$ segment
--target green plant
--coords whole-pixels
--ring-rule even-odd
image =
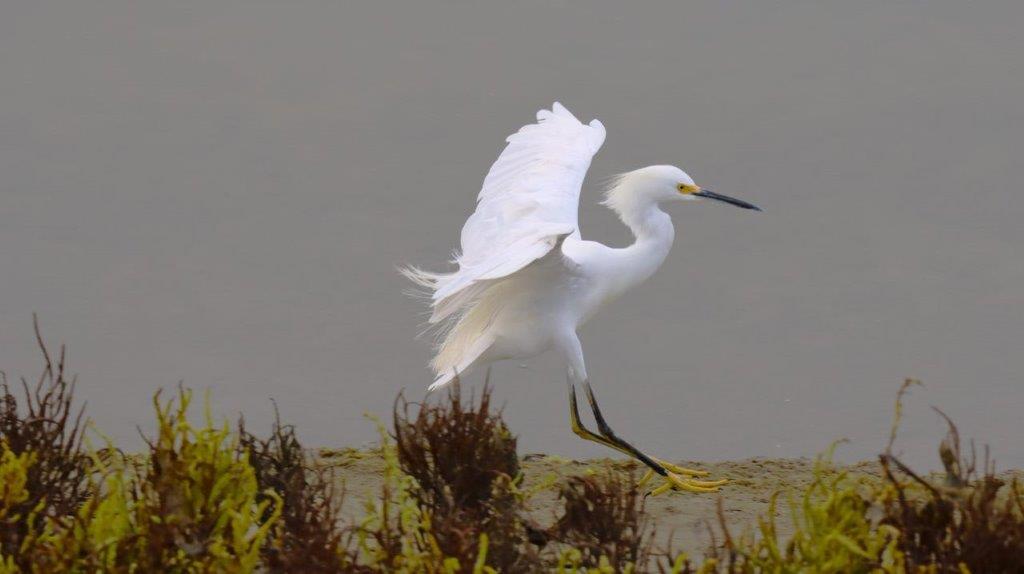
[[[571,477],[560,489],[559,496],[563,503],[563,512],[552,529],[553,537],[573,549],[563,556],[559,569],[595,569],[599,571],[630,572],[646,567],[651,557],[653,545],[653,529],[649,527],[643,512],[643,500],[635,486],[637,478],[631,473],[619,473],[610,471],[601,475]]]
[[[969,457],[962,452],[959,434],[951,419],[936,409],[948,424],[947,435],[940,444],[939,455],[946,472],[942,479],[928,478],[912,470],[891,453],[902,412],[902,400],[909,388],[920,383],[908,379],[898,392],[889,444],[879,458],[883,478],[851,477],[848,472],[831,468],[831,448],[817,460],[813,481],[798,498],[791,498],[790,507],[795,532],[786,540],[780,542],[774,516],[778,495],[773,499],[768,512],[759,521],[759,536],[745,535],[738,539],[731,537],[720,508],[719,518],[725,538],[725,550],[714,550],[703,567],[719,572],[775,572],[923,572],[935,573],[994,572],[1020,572],[1024,550],[1024,489],[1017,480],[1007,482],[998,478],[987,456],[982,470],[978,471],[973,444]]]
[[[323,468],[313,468],[293,426],[282,424],[275,405],[275,419],[269,439],[260,439],[245,430],[244,420],[239,421],[239,445],[253,469],[260,492],[260,502],[273,501],[267,492],[275,492],[282,502],[281,518],[268,533],[268,539],[262,549],[264,565],[272,572],[301,572],[310,574],[340,572],[344,537],[340,524],[341,493],[337,490],[334,474]],[[273,507],[268,507],[261,519],[262,523],[273,515]]]
[[[456,385],[440,403],[412,405],[400,397],[395,402],[392,439],[378,420],[380,451],[343,451],[334,461],[349,465],[365,458],[383,457],[383,484],[356,522],[342,523],[342,492],[333,475],[310,459],[292,427],[276,418],[268,439],[255,437],[240,420],[237,434],[213,422],[207,408],[204,425],[189,422],[192,393],[181,387],[173,399],[153,398],[158,428],[144,453],[128,455],[111,445],[97,451],[83,448],[83,408],[73,409],[74,382],[66,374],[64,351],[53,361],[37,331],[45,370],[34,385],[22,380],[24,399],[18,400],[0,377],[0,574],[78,572],[174,572],[448,573],[542,572],[602,574],[655,571],[672,574],[847,572],[940,573],[1019,572],[1024,549],[1024,486],[998,476],[986,453],[980,466],[973,444],[965,455],[956,425],[943,413],[949,429],[939,448],[945,476],[917,474],[892,453],[905,393],[916,381],[907,381],[898,393],[889,444],[879,458],[879,474],[854,474],[831,463],[834,445],[816,460],[812,483],[796,493],[777,494],[754,530],[733,537],[718,506],[724,546],[713,546],[702,562],[653,545],[653,526],[644,520],[644,500],[632,486],[635,476],[615,470],[569,478],[560,488],[561,510],[552,526],[542,529],[526,517],[532,491],[524,491],[515,438],[492,406],[489,386],[478,400],[463,401]],[[794,533],[781,537],[775,510],[786,495]]]
[[[461,565],[458,558],[445,556],[434,534],[430,514],[424,510],[412,492],[415,487],[413,478],[402,472],[397,451],[381,422],[375,419],[380,437],[382,458],[384,462],[383,479],[379,499],[367,499],[364,509],[365,513],[359,524],[353,528],[354,537],[344,556],[343,565],[346,571],[362,573],[419,572],[432,574],[459,572]],[[481,538],[477,555],[473,557],[474,573],[486,571],[480,563],[480,556],[486,561],[487,541]]]
[[[260,561],[260,549],[280,516],[281,499],[271,490],[261,502],[254,472],[245,455],[239,453],[236,442],[226,425],[216,428],[207,413],[206,424],[196,429],[187,419],[193,393],[182,388],[175,399],[163,402],[158,392],[154,398],[158,427],[145,460],[136,466],[127,457],[93,457],[102,478],[97,488],[98,495],[85,504],[70,524],[53,522],[33,544],[33,570],[38,572],[89,571],[118,572],[252,572]]]
[[[4,532],[13,532],[18,530],[18,525],[29,521],[29,517],[22,514],[25,502],[31,497],[28,487],[30,471],[35,461],[35,454],[27,452],[17,454],[8,448],[6,441],[0,439],[0,529]],[[16,559],[20,557],[19,547],[0,549],[0,573],[19,572],[19,566]]]
[[[493,481],[499,476],[518,477],[520,470],[515,438],[502,420],[499,412],[492,412],[490,408],[491,393],[489,386],[485,385],[478,405],[471,399],[468,405],[463,402],[457,381],[449,388],[446,401],[435,404],[420,404],[415,416],[409,414],[410,404],[400,395],[396,401],[393,416],[395,444],[401,470],[415,479],[417,485],[416,494],[424,504],[438,511],[449,512],[456,508],[483,510],[491,498]]]
[[[481,540],[487,540],[486,564],[501,571],[514,572],[540,568],[540,559],[535,546],[545,542],[543,531],[525,518],[524,506],[526,495],[519,490],[521,475],[515,437],[502,420],[500,411],[492,410],[490,384],[485,383],[478,402],[471,397],[468,403],[463,401],[457,380],[449,389],[445,400],[432,404],[419,404],[415,416],[410,415],[410,404],[400,395],[395,404],[393,419],[396,454],[401,471],[413,479],[409,493],[430,520],[432,533],[443,555],[457,559],[463,564],[473,563],[481,551]]]
[[[973,444],[969,456],[962,453],[959,432],[949,417],[936,409],[949,425],[947,435],[940,445],[939,452],[946,474],[942,482],[930,481],[911,470],[888,450],[880,456],[886,486],[879,491],[876,502],[883,510],[882,524],[899,532],[899,547],[905,556],[909,568],[932,567],[934,572],[1019,572],[1024,562],[1024,490],[1016,479],[1008,483],[998,478],[986,455],[982,470],[978,471]]]
[[[21,383],[23,399],[21,403],[11,390],[4,375],[0,371],[0,438],[4,452],[18,459],[32,463],[20,465],[26,476],[18,501],[7,499],[7,515],[20,517],[16,520],[8,518],[0,530],[0,555],[5,555],[24,569],[28,567],[30,555],[22,551],[28,541],[39,535],[39,528],[49,520],[60,520],[73,515],[89,495],[89,458],[82,450],[84,408],[74,409],[74,381],[67,376],[65,348],[61,348],[56,360],[51,357],[35,320],[36,339],[43,358],[43,370],[33,386],[23,377]]]
[[[789,502],[794,531],[788,540],[780,541],[775,518],[778,494],[773,496],[768,511],[758,521],[759,536],[734,539],[724,525],[723,514],[719,513],[726,541],[724,559],[715,558],[733,572],[845,572],[854,573],[903,571],[903,557],[898,549],[899,531],[891,526],[879,523],[870,517],[875,487],[869,483],[851,477],[847,471],[834,471],[831,462],[834,445],[816,460],[813,482],[797,497],[792,497]]]

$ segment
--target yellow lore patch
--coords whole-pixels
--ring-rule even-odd
[[[694,194],[700,191],[700,187],[695,185],[681,183],[677,185],[678,191],[682,194]]]

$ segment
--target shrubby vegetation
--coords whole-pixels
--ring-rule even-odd
[[[0,380],[0,572],[287,572],[316,573],[593,572],[757,573],[822,572],[1020,572],[1024,563],[1024,493],[1016,481],[1005,485],[986,458],[978,468],[973,446],[964,454],[953,422],[940,448],[946,479],[921,477],[892,454],[891,444],[879,458],[881,478],[848,474],[830,463],[831,450],[817,460],[813,482],[798,495],[777,495],[754,531],[732,533],[722,511],[705,557],[690,557],[655,544],[654,525],[645,520],[644,499],[631,472],[615,470],[547,481],[533,490],[525,489],[515,438],[493,406],[486,386],[478,400],[464,400],[457,387],[439,404],[413,405],[398,397],[390,430],[378,420],[384,466],[382,485],[354,518],[340,512],[344,493],[337,476],[301,446],[294,427],[276,420],[267,438],[252,434],[240,420],[236,431],[206,415],[195,424],[192,392],[181,387],[173,397],[154,396],[157,430],[144,453],[125,454],[96,435],[100,448],[85,444],[83,409],[74,405],[74,381],[67,379],[63,350],[54,360],[39,339],[45,368],[37,381],[12,387]],[[526,511],[537,488],[557,490],[560,508],[548,524],[537,524]],[[779,537],[774,508],[788,503],[795,532]]]

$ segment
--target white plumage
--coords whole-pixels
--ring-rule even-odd
[[[457,293],[479,281],[500,278],[515,272],[547,253],[553,244],[550,238],[577,231],[579,197],[583,180],[593,157],[602,145],[606,133],[603,125],[596,120],[585,126],[563,106],[556,102],[551,109],[537,112],[538,123],[525,126],[507,138],[508,145],[488,172],[477,198],[477,208],[465,223],[461,233],[461,251],[454,261],[460,267],[455,273],[437,276],[432,300],[434,309],[430,322],[437,322],[458,309],[449,304]]]
[[[450,273],[434,273],[408,266],[403,273],[431,293],[431,324],[439,328],[439,342],[432,366],[437,376],[430,389],[449,383],[453,377],[476,365],[501,359],[527,357],[554,346],[564,354],[574,380],[582,381],[587,375],[575,330],[604,303],[649,277],[666,258],[674,233],[669,217],[657,207],[661,202],[700,197],[703,192],[683,170],[670,166],[654,166],[621,175],[605,201],[633,231],[638,241],[627,248],[615,249],[583,240],[579,231],[578,208],[582,184],[592,159],[603,143],[607,132],[598,119],[584,125],[567,109],[556,101],[550,109],[537,112],[537,123],[527,125],[506,139],[508,144],[486,175],[475,209],[461,231],[461,250],[454,259],[458,269]]]

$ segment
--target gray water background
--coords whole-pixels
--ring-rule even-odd
[[[676,245],[660,273],[601,314],[581,332],[591,375],[614,427],[653,453],[695,459],[812,455],[840,436],[853,440],[839,452],[846,460],[870,456],[885,443],[895,391],[904,377],[920,377],[927,386],[912,393],[899,448],[914,462],[932,465],[943,424],[928,406],[941,406],[1006,465],[1024,466],[1021,413],[1024,406],[1024,175],[1024,3],[979,1],[391,2],[217,0],[35,1],[0,6],[0,366],[11,375],[39,372],[30,314],[38,311],[50,342],[67,342],[80,393],[98,427],[117,440],[140,446],[136,425],[151,429],[150,395],[179,381],[211,392],[214,411],[265,431],[272,417],[271,396],[309,445],[360,445],[376,435],[364,412],[387,414],[399,388],[419,398],[428,380],[429,343],[415,338],[423,317],[393,267],[407,261],[442,268],[483,177],[507,135],[557,98],[585,120],[599,116],[610,132],[585,184],[581,212],[583,236],[622,245],[629,234],[597,201],[604,177],[651,163],[677,163],[704,185],[762,205],[761,215],[719,205],[675,205]],[[522,449],[579,457],[607,454],[568,433],[563,366],[547,357],[497,366],[492,377]]]

